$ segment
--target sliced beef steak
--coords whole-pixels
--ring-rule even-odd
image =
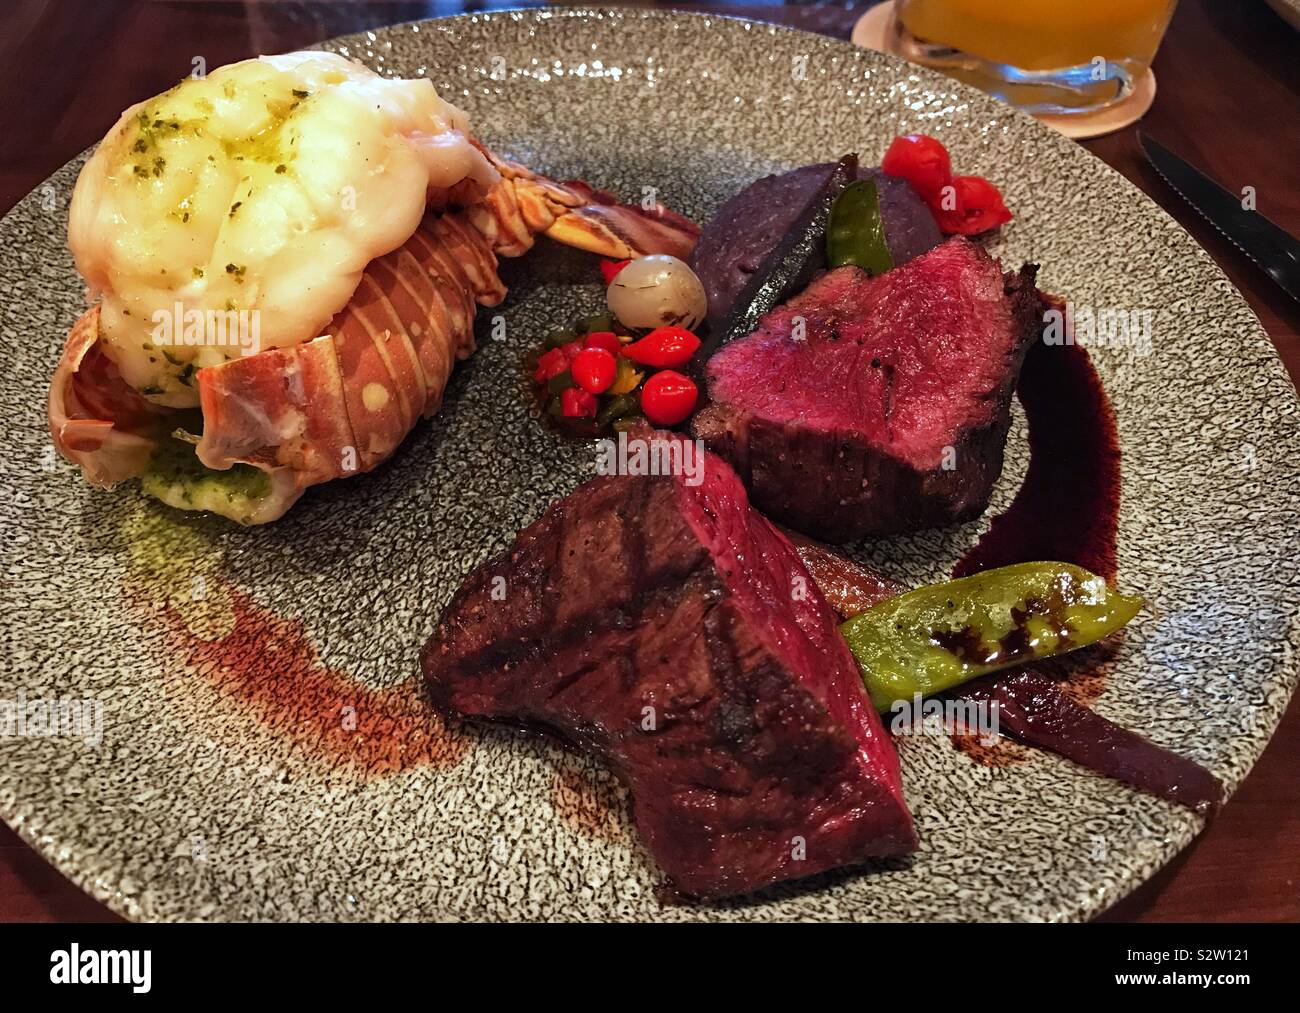
[[[915,849],[915,833],[902,796],[896,755],[863,689],[856,665],[836,627],[836,619],[785,536],[749,506],[743,487],[728,465],[709,455],[699,486],[671,476],[597,478],[554,506],[522,533],[507,554],[476,569],[448,607],[420,659],[433,701],[441,708],[467,715],[539,723],[603,757],[631,789],[634,820],[655,858],[681,893],[706,899],[744,893],[783,880]]]
[[[1023,358],[1040,325],[1042,301],[1034,285],[1035,266],[1004,276],[998,263],[979,246],[958,237],[875,279],[853,266],[826,272],[799,296],[764,318],[754,334],[723,347],[707,364],[709,403],[694,419],[695,434],[735,466],[759,509],[807,534],[834,541],[913,530],[968,519],[983,511],[1001,469],[1012,395]]]

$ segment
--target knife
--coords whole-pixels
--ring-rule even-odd
[[[1224,189],[1202,172],[1141,131],[1137,131],[1139,141],[1149,162],[1175,191],[1271,277],[1274,282],[1293,298],[1300,302],[1300,241],[1258,212],[1243,208],[1241,198]]]

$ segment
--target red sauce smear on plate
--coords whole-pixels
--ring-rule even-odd
[[[422,765],[445,769],[460,763],[473,743],[472,737],[453,729],[426,701],[418,677],[386,689],[375,690],[324,664],[305,633],[303,620],[280,617],[237,588],[226,586],[234,622],[233,630],[212,640],[193,634],[174,607],[164,610],[170,635],[186,662],[207,677],[223,695],[236,699],[259,719],[261,724],[293,742],[297,756],[350,768],[363,777],[387,775]]]
[[[1113,410],[1084,347],[1072,344],[1052,346],[1036,344],[1027,355],[1017,391],[1028,421],[1031,456],[1026,479],[1008,510],[994,518],[987,532],[954,568],[954,577],[1023,561],[1046,560],[1074,563],[1115,582],[1121,455]],[[1086,707],[1102,693],[1106,665],[1117,648],[1111,641],[1069,656],[979,679],[961,694],[969,699],[998,702],[1001,729],[1021,742],[1058,753],[1092,770],[1200,812],[1209,811],[1222,800],[1222,785],[1208,770],[1100,717]],[[954,744],[976,762],[999,767],[1030,757],[1033,752],[1005,738],[987,747],[972,736],[953,736]]]
[[[599,780],[589,772],[581,768],[569,757],[557,761],[556,777],[552,787],[551,802],[557,814],[567,825],[586,838],[603,840],[618,843],[630,843],[627,820],[623,815],[628,808],[617,787],[607,780]]]
[[[953,577],[1016,563],[1040,560],[1073,563],[1114,582],[1116,575],[1116,540],[1120,490],[1120,450],[1113,410],[1084,347],[1072,344],[1050,346],[1036,344],[1027,355],[1016,392],[1029,422],[1030,461],[1026,478],[1009,509],[994,519],[989,529],[954,568]]]

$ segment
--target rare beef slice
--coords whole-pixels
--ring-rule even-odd
[[[708,404],[694,419],[694,433],[735,467],[758,509],[807,534],[835,542],[965,521],[983,512],[1001,470],[1012,397],[1024,355],[1040,327],[1043,302],[1035,287],[1035,266],[1008,275],[979,245],[958,237],[874,279],[852,265],[835,269],[815,280],[804,292],[764,318],[753,335],[722,347],[707,364]]]
[[[752,891],[774,882],[915,849],[916,837],[901,791],[898,762],[830,609],[785,536],[749,506],[742,484],[726,463],[709,455],[700,485],[673,476],[605,476],[587,483],[519,534],[508,553],[475,569],[446,610],[422,654],[422,667],[435,706],[459,714],[540,724],[604,758],[631,790],[633,819],[656,860],[682,894],[710,899]],[[659,434],[650,445],[669,446],[674,438]]]

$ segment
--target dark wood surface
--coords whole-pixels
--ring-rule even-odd
[[[463,9],[453,2],[223,2],[219,0],[8,0],[0,12],[0,202],[5,210],[76,153],[95,143],[126,105],[165,89],[190,72],[192,58],[202,55],[209,68],[257,54],[289,50],[339,34]],[[1260,0],[1182,0],[1155,66],[1160,90],[1143,128],[1218,178],[1230,191],[1255,186],[1261,212],[1300,236],[1300,38]],[[1256,768],[1204,834],[1158,875],[1103,916],[1103,920],[1300,921],[1300,701],[1295,701]],[[1201,218],[1171,193],[1143,160],[1131,128],[1084,144],[1158,201],[1205,247],[1249,301],[1278,348],[1294,380],[1300,377],[1300,308]],[[8,829],[0,825],[0,920],[107,920],[116,917],[65,880]],[[812,5],[682,4],[668,6],[761,18],[845,38],[869,3]]]

